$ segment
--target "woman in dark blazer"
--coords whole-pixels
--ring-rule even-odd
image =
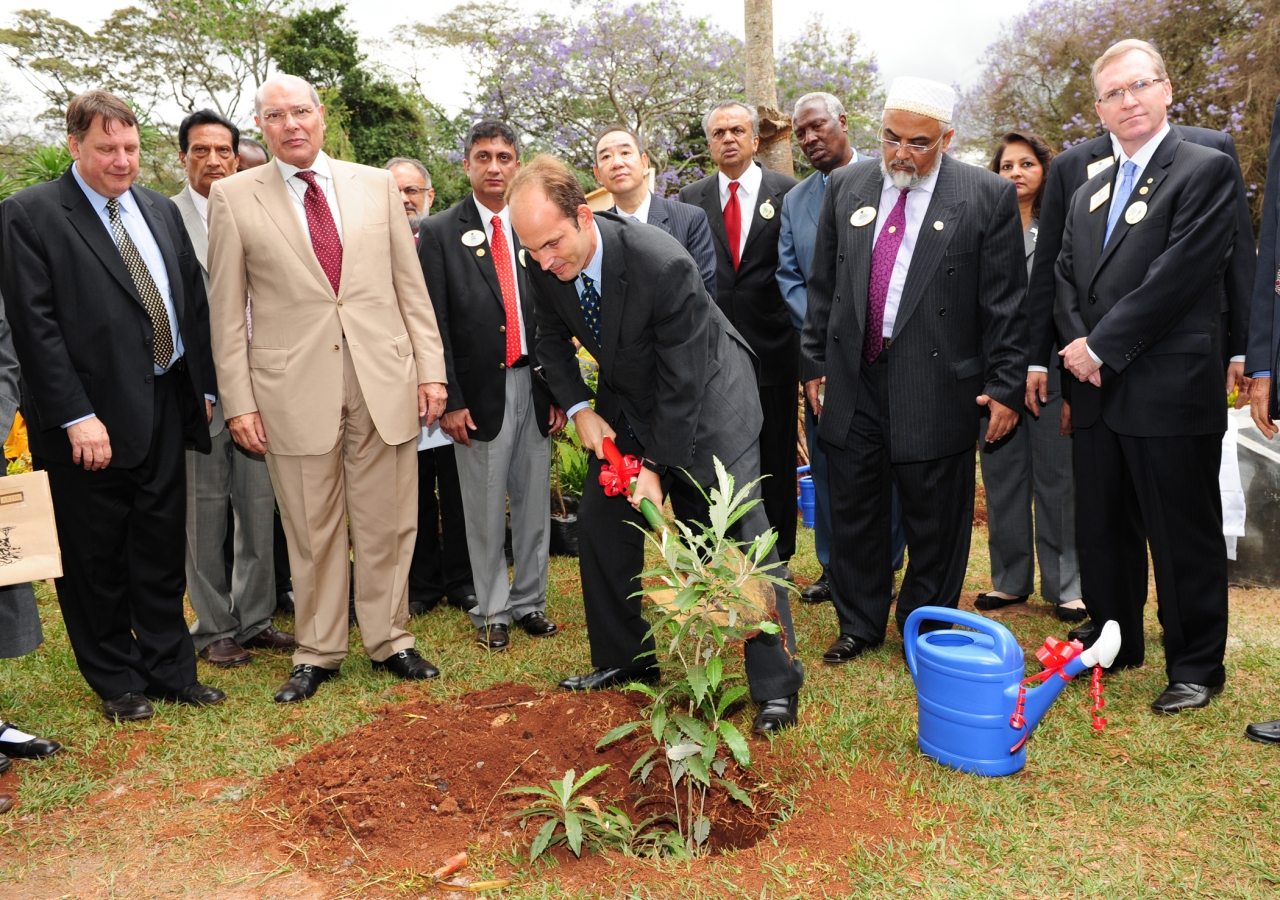
[[[1025,404],[1031,415],[1023,416],[1017,428],[998,444],[979,443],[988,518],[988,538],[993,589],[978,596],[974,606],[983,611],[1026,601],[1035,588],[1035,557],[1039,554],[1042,597],[1056,605],[1058,617],[1065,622],[1085,619],[1075,547],[1074,503],[1070,435],[1070,410],[1061,393],[1060,367],[1055,364],[1047,372],[1037,366],[1028,370]],[[1002,139],[989,165],[992,171],[1015,182],[1023,226],[1027,268],[1030,275],[1039,230],[1037,218],[1053,150],[1040,136],[1027,132],[1011,132]],[[979,436],[986,432],[985,418]]]

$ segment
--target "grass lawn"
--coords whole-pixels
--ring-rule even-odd
[[[769,758],[790,761],[789,817],[757,848],[691,864],[598,860],[590,885],[570,877],[576,863],[528,866],[504,897],[643,897],[1216,898],[1276,897],[1280,883],[1280,751],[1245,740],[1245,723],[1280,716],[1280,597],[1276,592],[1233,590],[1227,690],[1208,710],[1159,719],[1147,707],[1165,685],[1153,599],[1148,608],[1148,665],[1106,679],[1108,730],[1092,732],[1083,684],[1071,685],[1031,740],[1027,769],[1004,780],[961,775],[924,759],[915,748],[915,693],[894,632],[883,649],[846,667],[824,667],[819,657],[835,633],[831,606],[795,607],[796,628],[808,678],[801,702],[802,726],[774,739]],[[575,560],[553,558],[549,609],[565,631],[552,640],[531,641],[516,631],[511,652],[485,658],[471,641],[466,617],[447,607],[411,623],[422,649],[445,673],[435,683],[408,685],[372,672],[357,640],[339,678],[304,705],[279,708],[270,696],[289,669],[288,658],[264,653],[243,669],[217,670],[200,663],[200,679],[228,691],[228,702],[208,711],[163,704],[149,723],[109,725],[77,672],[54,597],[40,590],[46,644],[25,659],[0,662],[0,712],[28,730],[63,741],[67,750],[44,764],[16,762],[0,787],[19,793],[19,807],[0,820],[0,898],[290,898],[447,896],[409,873],[353,864],[337,872],[310,864],[304,853],[281,853],[253,807],[260,780],[320,744],[368,723],[386,703],[450,698],[508,681],[550,687],[562,676],[589,668]],[[1037,597],[1025,608],[996,613],[1029,652],[1066,629]],[[879,808],[900,827],[876,835],[841,819],[841,791]],[[988,588],[985,528],[976,528],[966,589]],[[793,566],[804,583],[819,574],[808,530]],[[814,821],[823,825],[822,844],[810,843]]]

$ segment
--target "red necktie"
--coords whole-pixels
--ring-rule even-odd
[[[738,181],[731,181],[729,185],[730,197],[723,210],[724,222],[732,260],[735,271],[739,269],[740,259],[741,211],[737,193],[739,185]]]
[[[493,231],[491,246],[494,264],[501,289],[505,313],[506,355],[506,365],[510,368],[521,356],[519,324],[519,308],[511,259],[501,217],[495,214],[491,219]]]
[[[335,293],[339,291],[343,249],[331,211],[324,193],[317,185],[314,172],[310,170],[296,172],[294,176],[305,182],[307,187],[304,197],[304,206],[313,250]]]

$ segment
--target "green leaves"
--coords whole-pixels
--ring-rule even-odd
[[[628,735],[639,727],[647,723],[643,720],[637,720],[616,727],[608,732],[596,745],[596,749],[600,749]]]
[[[750,765],[750,751],[745,739],[733,723],[727,720],[723,720],[718,723],[718,730],[726,745],[730,750],[736,762],[741,766],[745,767]]]
[[[511,789],[505,793],[532,795],[546,801],[515,813],[510,817],[521,819],[522,826],[529,818],[546,817],[530,847],[530,862],[534,861],[550,847],[565,842],[576,856],[580,856],[585,842],[596,844],[605,843],[611,839],[609,823],[601,816],[599,804],[592,797],[580,795],[581,789],[610,767],[605,764],[594,767],[579,777],[574,769],[567,770],[561,778],[550,782],[550,789],[534,786],[524,786]],[[639,726],[642,722],[634,722],[631,726]]]

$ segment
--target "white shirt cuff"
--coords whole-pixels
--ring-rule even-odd
[[[1086,340],[1085,345],[1086,349],[1093,361],[1099,365],[1103,365],[1103,360],[1089,347]]]
[[[83,422],[95,417],[95,414],[90,414],[73,420],[62,425],[64,429],[68,428],[72,425]]]
[[[1048,367],[1032,365],[1027,366],[1027,371],[1030,372],[1048,373]]]
[[[584,409],[590,408],[590,402],[586,401],[583,401],[571,407],[567,412],[567,416],[571,421],[576,414]]]
[[[1241,355],[1237,356],[1232,356],[1229,361],[1232,363],[1238,362],[1243,363],[1246,359],[1245,355]]]

